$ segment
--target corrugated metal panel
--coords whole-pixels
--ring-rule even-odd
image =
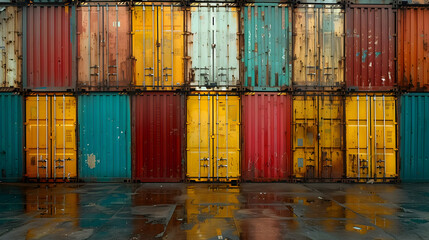
[[[78,59],[78,87],[90,90],[120,90],[127,89],[131,84],[131,41],[130,32],[131,28],[130,17],[130,10],[128,6],[102,4],[104,5],[88,5],[77,7]]]
[[[429,0],[401,0],[401,3],[404,4],[429,4]]]
[[[24,47],[23,51],[24,59],[23,68],[24,84],[24,88],[39,91],[51,91],[73,89],[75,88],[75,46],[75,7],[63,6],[32,6],[28,7],[24,7],[24,16],[23,20],[24,26]]]
[[[367,5],[354,5],[346,9],[346,83],[348,88],[356,88],[359,90],[388,90],[396,87],[396,65],[395,61],[396,55],[396,50],[395,46],[396,42],[396,12],[390,5],[379,5],[375,6]]]
[[[342,85],[344,81],[344,15],[343,11],[339,5],[299,5],[294,11],[294,23],[293,28],[294,44],[294,82],[293,84],[297,86],[320,86],[337,87]]]
[[[11,93],[0,93],[0,108],[2,112],[0,120],[0,181],[16,181],[22,179],[23,169],[23,111],[23,101],[21,96]]]
[[[410,93],[402,96],[401,101],[400,142],[400,157],[401,155],[400,176],[401,180],[405,182],[429,182],[429,165],[428,161],[429,157],[429,151],[428,147],[429,139],[429,94],[414,94]]]
[[[311,4],[334,4],[341,3],[344,1],[342,0],[299,0],[296,2],[300,3]]]
[[[244,87],[250,87],[254,90],[278,90],[282,87],[289,86],[291,77],[291,42],[291,24],[292,20],[289,16],[290,8],[276,4],[258,4],[255,6],[245,6],[242,14],[244,34],[244,58],[245,76],[243,80]]]
[[[26,97],[26,176],[29,178],[66,180],[77,177],[76,135],[76,97],[58,94],[55,95],[41,94]]]
[[[248,93],[242,97],[242,108],[243,113],[242,117],[243,125],[243,145],[242,176],[243,180],[250,181],[278,181],[290,179],[291,173],[292,162],[291,155],[291,124],[292,104],[290,95],[273,93]]]
[[[146,6],[134,6],[132,15],[133,21],[133,60],[133,70],[134,84],[138,87],[145,87],[149,90],[155,89],[168,90],[182,86],[184,82],[184,12],[181,7],[170,5],[148,5]]]
[[[225,181],[238,180],[240,173],[240,101],[239,97],[220,93],[190,95],[187,98],[187,176],[190,180],[201,181]]]
[[[359,95],[354,95],[346,96],[346,144],[346,149],[347,177],[355,179],[358,181],[366,181],[371,178],[382,182],[384,178],[392,179],[397,177],[396,152],[396,100],[394,96],[375,94],[363,94]]]
[[[363,4],[370,5],[368,4],[376,5],[380,5],[397,4],[399,1],[397,0],[349,0],[346,2],[348,2],[352,4],[358,4],[365,5]],[[402,2],[403,2],[403,0],[399,0]]]
[[[239,84],[239,40],[238,36],[239,30],[239,25],[238,21],[239,17],[238,8],[219,5],[200,5],[191,7],[190,16],[188,24],[188,31],[192,33],[188,37],[188,53],[190,57],[189,69],[187,78],[191,86],[201,87],[197,89],[203,90],[212,87],[223,90],[235,86]]]
[[[130,116],[130,101],[128,96],[115,93],[93,93],[88,95],[81,95],[78,99],[79,103],[78,107],[80,140],[79,145],[79,179],[86,181],[95,182],[128,181],[131,177],[131,132],[130,127],[131,123]]]
[[[1,34],[0,43],[1,54],[0,61],[0,87],[15,88],[21,87],[22,79],[21,71],[22,71],[22,8],[8,6],[0,9],[0,36]]]
[[[338,180],[344,177],[343,151],[344,134],[343,127],[344,112],[343,110],[344,102],[341,96],[327,95],[314,96],[311,95],[307,96],[293,96],[293,167],[294,177],[298,179],[302,178],[309,179],[316,178],[325,179]]]
[[[171,92],[153,92],[147,93],[133,97],[132,105],[133,111],[132,115],[133,121],[133,137],[135,145],[133,149],[134,160],[133,171],[133,179],[145,182],[177,182],[183,180],[182,169],[182,142],[184,135],[184,98],[178,94]]]
[[[400,86],[413,90],[424,91],[429,91],[429,8],[405,8],[399,10],[398,19],[398,43],[398,81]]]

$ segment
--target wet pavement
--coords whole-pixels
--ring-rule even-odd
[[[381,239],[429,239],[429,184],[331,184],[245,183],[237,187],[224,184],[68,184],[0,184],[0,239],[203,239]]]

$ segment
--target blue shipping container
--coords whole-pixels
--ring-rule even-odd
[[[429,113],[429,93],[412,93],[410,94],[406,94],[401,97],[401,103],[400,133],[400,157],[401,161],[400,170],[400,177],[403,182],[429,182]]]
[[[119,182],[131,180],[131,146],[130,113],[130,103],[129,96],[115,93],[90,93],[92,94],[79,96],[78,101],[79,143],[79,178],[84,181],[89,182]]]
[[[0,181],[10,182],[22,180],[23,168],[23,101],[22,96],[12,93],[0,93],[0,108],[2,113],[0,117]]]

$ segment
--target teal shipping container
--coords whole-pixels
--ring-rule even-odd
[[[0,93],[0,109],[1,109],[0,126],[0,182],[10,182],[22,180],[23,166],[23,101],[22,96],[12,93]]]
[[[86,95],[81,95],[78,97],[79,147],[79,179],[85,182],[118,182],[129,181],[131,178],[131,132],[130,128],[131,124],[130,115],[130,101],[129,96],[116,93],[93,93]]]
[[[289,86],[291,77],[291,42],[292,37],[291,28],[290,8],[286,5],[258,3],[254,5],[244,7],[242,14],[244,34],[244,57],[242,60],[244,63],[244,74],[243,85],[253,91],[265,91],[280,90],[285,87]]]
[[[402,96],[400,102],[401,106],[400,119],[400,155],[401,162],[400,167],[400,179],[404,182],[429,182],[429,112],[429,93],[410,93]]]

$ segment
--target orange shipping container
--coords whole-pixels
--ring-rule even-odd
[[[400,86],[414,90],[423,91],[429,91],[429,8],[425,7],[410,7],[399,10],[398,23],[399,27],[398,34],[398,38],[399,42],[398,47],[398,81]]]

